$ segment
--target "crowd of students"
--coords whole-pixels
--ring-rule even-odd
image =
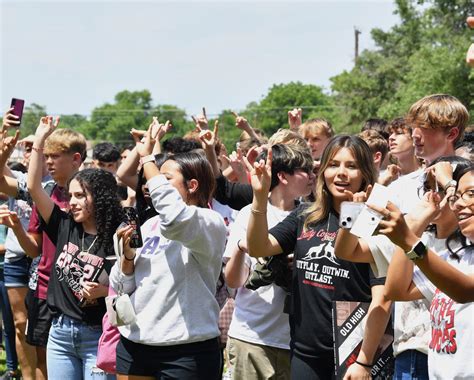
[[[362,344],[343,378],[369,380],[379,344],[392,315],[394,323],[394,379],[474,378],[473,350],[474,204],[473,130],[466,107],[451,95],[428,95],[412,105],[405,115],[390,122],[380,119],[368,119],[358,135],[336,134],[327,119],[304,120],[301,108],[288,111],[288,124],[271,136],[251,127],[246,119],[236,114],[236,126],[243,131],[234,151],[229,155],[220,140],[218,121],[211,129],[205,113],[193,118],[196,129],[183,136],[166,137],[173,132],[171,123],[160,124],[154,117],[147,129],[130,131],[136,143],[121,150],[109,141],[95,145],[91,164],[86,164],[86,138],[78,132],[60,128],[60,118],[42,117],[34,136],[20,140],[17,117],[9,109],[4,116],[0,142],[0,190],[6,203],[0,207],[0,222],[6,229],[1,299],[8,370],[5,378],[19,378],[18,363],[24,379],[152,379],[156,378],[195,379],[329,379],[334,377],[333,301],[357,301],[370,303]],[[133,322],[117,326],[120,338],[114,352],[115,374],[98,367],[96,359],[107,311],[105,297],[111,293],[128,294],[134,315]],[[374,235],[359,239],[338,222],[343,201],[366,203],[374,184],[386,185],[390,200],[385,207],[367,204],[382,217]],[[127,224],[123,206],[135,207],[141,227],[142,247],[132,248],[133,226]],[[25,155],[21,166],[8,161],[16,146],[22,146]]]

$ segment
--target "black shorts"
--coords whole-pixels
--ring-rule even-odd
[[[48,341],[49,331],[51,326],[52,318],[53,318],[48,306],[46,300],[40,299],[35,296],[35,291],[29,289],[25,301],[27,309],[27,315],[28,319],[26,335],[26,342],[32,346],[46,347]]]
[[[212,339],[200,342],[178,345],[166,346],[153,346],[132,342],[122,336],[116,348],[117,359],[116,368],[118,374],[141,376],[153,376],[157,378],[172,378],[186,380],[196,379],[203,380],[216,380],[221,379],[221,354],[217,338]]]

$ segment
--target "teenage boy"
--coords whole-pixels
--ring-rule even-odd
[[[428,164],[438,157],[454,155],[456,143],[462,139],[469,117],[467,109],[459,100],[452,96],[443,94],[437,94],[424,97],[411,106],[406,119],[407,123],[412,129],[412,135],[415,154],[418,158],[422,158]],[[395,369],[394,379],[411,378],[428,379],[427,360],[428,347],[431,333],[429,313],[424,303],[420,301],[395,302],[394,341]],[[423,186],[424,171],[420,169],[393,182],[389,187],[393,199],[404,214],[410,211],[420,202],[419,188]],[[450,181],[444,190],[455,187],[456,183]]]
[[[424,160],[427,165],[438,157],[454,155],[457,142],[462,140],[469,118],[469,114],[465,106],[455,97],[443,94],[437,94],[424,97],[411,106],[406,119],[408,124],[412,129],[412,134],[415,156]],[[392,183],[390,187],[395,202],[404,214],[414,208],[419,201],[418,190],[422,185],[423,169],[409,177],[404,177]]]
[[[120,162],[121,155],[120,151],[117,146],[111,143],[107,142],[103,142],[96,145],[93,150],[93,166],[99,169],[102,169],[110,172],[115,175],[119,166]]]

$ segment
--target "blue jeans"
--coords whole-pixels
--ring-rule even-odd
[[[5,286],[3,275],[3,268],[0,272],[0,307],[4,326],[3,333],[5,339],[6,361],[6,366],[9,371],[16,371],[18,366],[18,361],[15,342],[16,337],[13,317],[6,287]]]
[[[416,350],[408,350],[401,353],[395,357],[395,361],[394,380],[428,380],[428,360],[427,355],[423,353]]]
[[[96,367],[97,351],[99,338],[102,332],[101,326],[90,326],[80,321],[75,320],[63,314],[53,319],[49,335],[47,347],[47,364],[48,378],[53,379],[83,380],[84,379],[90,380],[105,379],[110,380],[116,377],[112,375],[106,375],[103,371]]]

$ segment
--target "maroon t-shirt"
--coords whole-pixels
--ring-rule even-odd
[[[53,264],[56,250],[56,246],[51,241],[47,235],[42,229],[39,215],[36,207],[33,207],[32,213],[28,229],[28,233],[42,234],[42,255],[38,267],[38,282],[36,296],[41,299],[46,300],[47,296],[47,290],[50,276],[50,272]],[[62,188],[56,185],[51,194],[51,198],[62,210],[69,210],[69,200],[65,188]]]

